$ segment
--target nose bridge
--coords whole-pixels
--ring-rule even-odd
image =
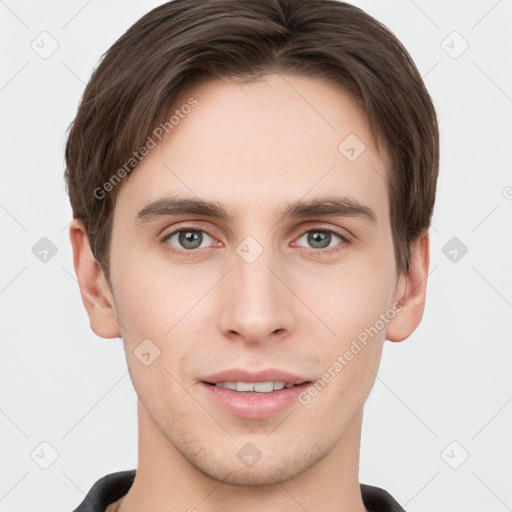
[[[248,341],[261,341],[267,338],[270,334],[279,329],[288,330],[292,319],[290,297],[286,297],[287,289],[276,275],[282,267],[277,260],[278,255],[270,247],[270,242],[264,247],[251,237],[247,237],[236,249],[236,254],[233,255],[233,268],[227,281],[225,291],[228,295],[221,313],[221,328],[226,333],[235,332],[241,335]]]

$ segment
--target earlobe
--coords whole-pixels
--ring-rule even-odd
[[[91,328],[96,335],[105,338],[117,338],[121,336],[117,315],[112,295],[108,286],[102,269],[92,254],[86,230],[82,223],[75,218],[70,225],[69,232],[73,253],[73,262],[79,285],[80,293],[90,321]]]
[[[401,276],[397,285],[396,291],[395,302],[400,303],[400,311],[388,324],[386,332],[386,338],[391,341],[396,342],[402,341],[409,337],[419,325],[423,316],[426,297],[426,292],[429,263],[429,242],[428,233],[418,239],[411,249],[411,261],[408,273]]]

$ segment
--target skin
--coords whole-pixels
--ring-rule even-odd
[[[412,248],[412,263],[408,275],[397,273],[393,249],[386,184],[388,162],[385,152],[377,148],[364,115],[348,92],[327,81],[301,76],[272,74],[248,85],[231,80],[216,81],[187,91],[180,106],[192,95],[199,103],[122,183],[114,211],[110,261],[112,290],[106,283],[102,270],[92,256],[84,227],[75,219],[70,228],[75,268],[92,330],[103,338],[123,338],[130,376],[138,396],[139,458],[135,482],[126,496],[114,504],[123,512],[141,510],[207,512],[232,510],[282,512],[310,510],[364,512],[358,477],[363,406],[375,381],[385,339],[398,342],[407,338],[420,323],[424,307],[429,256],[428,237],[423,235]],[[350,346],[354,338],[400,300],[403,309],[306,405],[298,403],[268,419],[239,418],[221,408],[206,395],[196,379],[229,368],[279,368],[316,381]],[[170,194],[220,201],[233,217],[230,222],[196,215],[162,216],[136,228],[136,213],[151,200]],[[326,196],[348,197],[373,209],[375,223],[361,216],[322,216],[278,220],[284,203]],[[176,236],[166,241],[161,238],[190,223],[198,230],[207,230],[199,249],[186,249]],[[366,150],[352,163],[337,149],[341,141],[352,132],[366,145]],[[235,249],[249,235],[263,247],[263,253],[249,265]],[[160,356],[147,367],[133,353],[143,339],[150,339],[160,350]],[[251,469],[240,462],[236,454],[249,441],[263,454]],[[327,249],[310,240],[320,228],[332,230],[347,238],[345,242],[333,234]]]

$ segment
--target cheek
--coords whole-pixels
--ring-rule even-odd
[[[332,388],[334,394],[346,394],[342,400],[359,400],[368,394],[374,381],[374,374],[378,370],[387,324],[396,314],[395,310],[391,310],[395,275],[394,256],[383,258],[377,253],[360,258],[349,265],[341,266],[329,275],[323,275],[321,271],[316,275],[307,274],[309,286],[304,288],[304,301],[314,306],[314,310],[329,328],[329,332],[321,326],[326,335],[322,337],[324,367],[336,376],[331,379],[336,382]],[[329,380],[329,375],[325,375],[325,380]]]
[[[395,285],[394,259],[390,258],[386,261],[377,254],[375,255],[365,255],[348,263],[330,267],[309,266],[296,269],[293,273],[293,284],[298,294],[314,313],[330,327],[332,337],[342,340],[356,336],[361,330],[374,324],[380,314],[384,313],[390,307]]]
[[[116,300],[116,307],[129,367],[135,381],[140,381],[141,386],[147,388],[150,381],[156,386],[156,374],[160,373],[160,379],[169,379],[166,369],[181,380],[183,368],[178,364],[182,357],[192,357],[200,348],[203,341],[200,335],[204,326],[216,317],[215,311],[207,310],[211,300],[207,293],[219,279],[211,270],[199,273],[184,265],[173,265],[161,258],[157,261],[147,257],[138,257],[134,251],[130,257],[118,262],[117,273],[113,282]],[[138,359],[144,342],[151,352],[159,352],[159,356],[151,366],[151,371],[144,367]],[[158,348],[153,348],[152,344],[143,340],[150,340]],[[148,377],[140,378],[142,374]]]
[[[157,254],[156,257],[136,248],[123,254],[113,252],[111,260],[113,269],[112,280],[115,291],[116,305],[119,317],[127,333],[128,338],[135,336],[162,338],[185,313],[190,304],[189,296],[197,301],[199,290],[195,287],[193,277],[188,275],[186,267],[173,265]]]
[[[123,339],[135,343],[141,338],[159,338],[172,326],[170,314],[166,310],[167,304],[162,300],[160,287],[162,283],[154,283],[150,275],[141,276],[131,274],[129,281],[124,283],[121,291],[117,297],[116,304],[119,319],[125,332]]]

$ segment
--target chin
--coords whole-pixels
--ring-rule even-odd
[[[202,474],[218,482],[234,486],[257,487],[269,486],[284,483],[298,476],[307,470],[317,462],[322,459],[325,454],[321,453],[301,452],[297,451],[295,455],[285,454],[280,455],[275,453],[271,459],[261,458],[253,467],[245,467],[236,456],[232,459],[226,458],[216,462],[208,461],[204,459],[205,453],[201,460],[189,460]]]

